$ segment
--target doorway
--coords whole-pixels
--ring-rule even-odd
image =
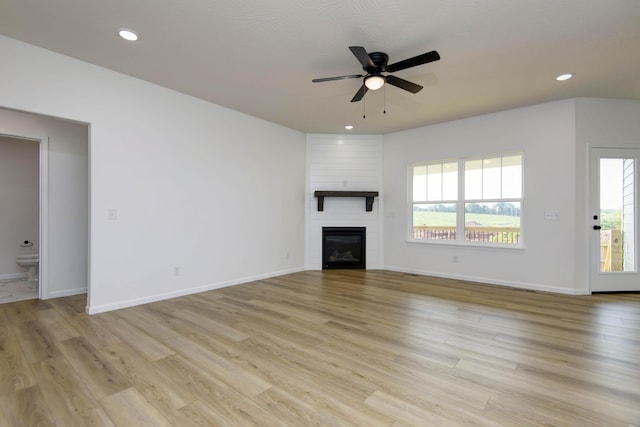
[[[46,269],[48,234],[48,211],[47,207],[48,195],[48,137],[41,138],[0,133],[0,148],[2,152],[2,170],[0,186],[2,195],[2,212],[3,230],[0,245],[0,279],[0,302],[10,302],[28,299],[42,298],[46,291],[47,276]]]
[[[592,148],[590,152],[590,215],[591,219],[590,254],[590,287],[592,292],[640,291],[640,279],[638,257],[638,208],[640,148]]]
[[[31,113],[0,108],[0,133],[10,137],[26,140],[38,141],[40,149],[40,242],[39,267],[40,299],[47,299],[87,293],[90,285],[88,272],[89,264],[89,202],[90,198],[89,185],[90,166],[89,155],[89,124],[85,123]]]

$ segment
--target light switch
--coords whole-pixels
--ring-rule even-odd
[[[118,214],[117,209],[108,209],[108,220],[117,220],[117,218]]]

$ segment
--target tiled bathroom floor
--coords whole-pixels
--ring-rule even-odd
[[[0,281],[0,304],[5,303],[38,298],[38,282],[30,282],[23,279],[14,279],[12,280],[4,280]]]

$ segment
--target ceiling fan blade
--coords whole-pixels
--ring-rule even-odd
[[[363,84],[358,91],[354,96],[351,101],[352,102],[357,102],[361,100],[364,96],[368,90],[368,88]]]
[[[323,82],[330,81],[346,79],[351,79],[364,77],[364,75],[344,75],[346,76],[341,76],[322,78],[317,78],[312,80],[313,83]]]
[[[388,75],[390,76],[386,76],[386,82],[392,85],[400,88],[415,94],[420,91],[424,87],[411,82],[397,77],[392,75]]]
[[[413,67],[435,61],[439,60],[440,56],[436,50],[429,52],[386,66],[385,72],[394,72],[408,68]]]
[[[369,55],[364,47],[356,46],[350,46],[349,48],[354,55],[365,69],[369,67],[375,67],[375,66]]]

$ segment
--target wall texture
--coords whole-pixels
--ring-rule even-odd
[[[34,141],[0,136],[0,278],[8,278],[22,276],[26,277],[26,269],[19,267],[16,262],[17,256],[22,254],[37,253],[39,241],[39,143]],[[25,239],[34,243],[33,247],[24,249],[20,246]]]

